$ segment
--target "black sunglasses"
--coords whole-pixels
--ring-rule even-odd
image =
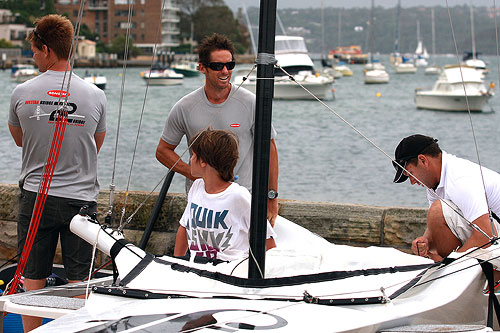
[[[225,67],[228,69],[226,70],[230,70],[234,69],[235,65],[235,61],[230,61],[232,62],[225,62],[227,63],[219,62],[210,62],[205,64],[205,66],[215,71],[220,71]]]
[[[43,39],[37,31],[37,29],[36,27],[33,31],[34,36],[41,41],[44,45],[48,46],[47,42]]]

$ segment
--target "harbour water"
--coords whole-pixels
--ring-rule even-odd
[[[273,124],[278,133],[277,141],[280,168],[279,183],[279,198],[388,206],[411,206],[422,207],[426,205],[425,192],[422,187],[391,183],[394,173],[391,160],[317,101],[273,101]],[[436,137],[445,151],[477,162],[477,156],[468,113],[417,110],[413,100],[414,89],[418,87],[431,87],[438,76],[425,76],[422,68],[415,74],[397,75],[388,63],[388,57],[381,56],[391,76],[389,85],[364,85],[361,65],[351,65],[355,75],[339,79],[334,85],[335,97],[324,102],[389,155],[393,156],[395,147],[402,138],[408,135],[419,133]],[[127,68],[115,177],[117,189],[126,189],[141,111],[144,105],[144,112],[129,189],[151,191],[161,180],[167,170],[155,159],[155,151],[169,110],[181,97],[203,84],[203,77],[185,78],[182,86],[150,86],[144,103],[146,86],[140,76],[141,68]],[[500,106],[498,66],[497,57],[483,57],[491,71],[484,81],[497,83],[496,94],[481,113],[472,114],[472,118],[481,164],[496,171],[500,171],[499,144]],[[122,68],[99,69],[109,80],[105,92],[108,100],[106,140],[99,154],[98,174],[102,190],[107,188],[111,181],[121,86]],[[10,71],[2,71],[0,77],[3,88],[0,92],[0,101],[4,106],[1,111],[4,121],[0,135],[0,157],[2,169],[1,183],[17,183],[21,162],[21,149],[16,147],[9,133],[7,124],[10,95],[16,84],[10,80]],[[184,178],[176,174],[169,192],[184,192]],[[456,63],[456,57],[439,56],[436,60],[438,65]],[[177,149],[180,154],[187,148],[184,141]],[[76,68],[75,72],[82,76],[86,68]],[[183,159],[187,161],[187,153]]]

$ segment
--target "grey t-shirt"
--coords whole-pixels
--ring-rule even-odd
[[[104,132],[106,128],[106,98],[103,92],[95,86],[86,82],[73,73],[68,99],[69,116],[60,152],[49,191],[49,195],[91,201],[96,201],[99,190],[97,178],[97,151],[94,134]],[[9,115],[9,125],[21,127],[23,133],[22,146],[22,166],[20,178],[25,190],[37,192],[55,126],[54,112],[57,108],[64,72],[50,70],[16,87],[12,94]],[[69,73],[66,77],[65,87],[67,87]],[[61,104],[65,98],[60,99]]]
[[[161,139],[167,143],[173,145],[178,145],[185,134],[188,142],[199,131],[209,126],[213,129],[231,130],[239,137],[239,158],[234,170],[234,173],[237,178],[236,182],[250,190],[252,185],[253,149],[253,142],[255,111],[255,95],[249,91],[243,88],[238,89],[233,85],[231,85],[231,91],[228,98],[224,103],[216,104],[209,102],[204,91],[204,86],[198,89],[185,96],[176,103],[168,115]],[[271,137],[274,139],[276,135],[276,131],[272,127]]]

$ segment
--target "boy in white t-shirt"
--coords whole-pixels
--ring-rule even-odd
[[[238,149],[237,136],[229,131],[208,129],[198,133],[189,141],[193,153],[190,160],[192,177],[202,177],[195,180],[188,194],[188,202],[177,232],[174,256],[184,256],[189,248],[192,256],[203,256],[211,258],[230,261],[248,256],[249,248],[249,236],[251,195],[245,187],[233,182],[234,176],[233,171],[238,158]],[[273,238],[275,234],[269,222],[267,222],[267,234],[266,249],[270,249],[276,246]]]

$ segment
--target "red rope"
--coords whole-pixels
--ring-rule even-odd
[[[27,262],[38,228],[48,193],[58,158],[64,136],[65,129],[67,124],[68,115],[68,111],[61,111],[62,114],[57,116],[55,129],[53,138],[42,179],[42,182],[37,196],[25,242],[17,267],[12,283],[8,291],[8,295],[12,294],[16,292],[22,275],[26,266]]]

